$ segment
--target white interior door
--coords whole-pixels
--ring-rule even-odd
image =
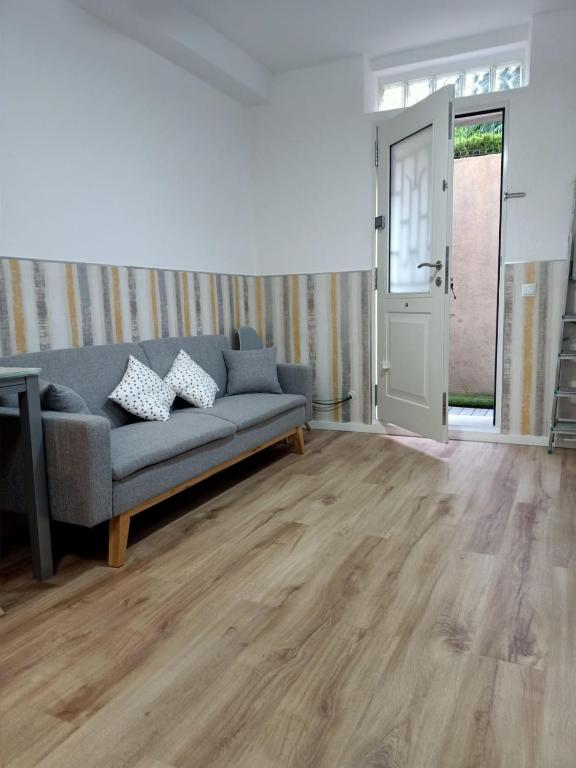
[[[447,442],[450,256],[451,234],[453,148],[453,86],[448,86],[391,119],[378,123],[378,208],[377,213],[382,217],[377,235],[377,258],[378,280],[377,303],[377,419],[442,442]]]

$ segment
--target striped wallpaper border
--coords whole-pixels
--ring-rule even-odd
[[[241,324],[255,327],[267,345],[276,345],[280,361],[311,363],[315,373],[315,394],[318,399],[336,399],[354,390],[356,397],[329,413],[317,413],[318,420],[372,423],[372,271],[270,276],[251,276],[77,263],[0,258],[0,356],[38,350],[142,340],[170,336],[222,333],[230,337]],[[503,298],[502,433],[539,436],[547,434],[562,307],[556,298],[563,295],[568,262],[531,262],[505,265]],[[523,298],[521,290],[523,283],[536,283],[536,296]]]
[[[355,399],[330,413],[318,413],[318,419],[370,423],[372,414],[370,368],[371,308],[372,272],[368,271],[254,277],[250,276],[78,263],[1,258],[0,263],[0,356],[49,349],[134,341],[171,336],[223,333],[232,339],[235,329],[244,324],[255,327],[267,345],[276,345],[280,361],[310,363],[315,371],[315,394],[320,399],[338,399],[352,389],[357,393]]]
[[[568,266],[566,261],[545,261],[507,264],[504,273],[502,385],[502,433],[510,434],[544,436],[548,434],[552,403],[553,389]],[[535,296],[522,296],[523,284],[536,284]]]

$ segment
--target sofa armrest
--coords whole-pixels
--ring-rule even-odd
[[[106,418],[99,416],[50,412],[42,412],[50,511],[52,519],[69,523],[91,527],[112,516],[112,488],[110,424]],[[0,408],[0,508],[21,512],[24,507],[24,497],[22,484],[23,472],[23,445],[18,408]]]
[[[311,365],[278,363],[277,369],[279,382],[283,392],[289,394],[300,394],[306,397],[306,418],[309,422],[313,417],[313,408],[312,404],[313,396],[313,370]]]

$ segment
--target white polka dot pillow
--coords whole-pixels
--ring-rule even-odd
[[[108,397],[118,404],[128,412],[146,420],[155,421],[167,421],[170,417],[170,408],[177,394],[153,371],[130,354],[127,367],[121,381]]]
[[[181,398],[195,406],[203,408],[209,408],[213,406],[216,395],[219,389],[216,383],[209,374],[196,363],[190,357],[184,350],[180,350],[169,372],[164,380]]]

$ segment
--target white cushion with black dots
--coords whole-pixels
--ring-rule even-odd
[[[153,371],[130,354],[126,370],[120,382],[108,397],[118,404],[128,412],[146,420],[155,421],[167,421],[170,417],[170,408],[177,394]]]
[[[219,390],[217,384],[207,372],[194,361],[190,357],[184,350],[180,350],[171,368],[164,381],[168,385],[183,399],[196,407],[205,408],[213,407],[216,394]]]

